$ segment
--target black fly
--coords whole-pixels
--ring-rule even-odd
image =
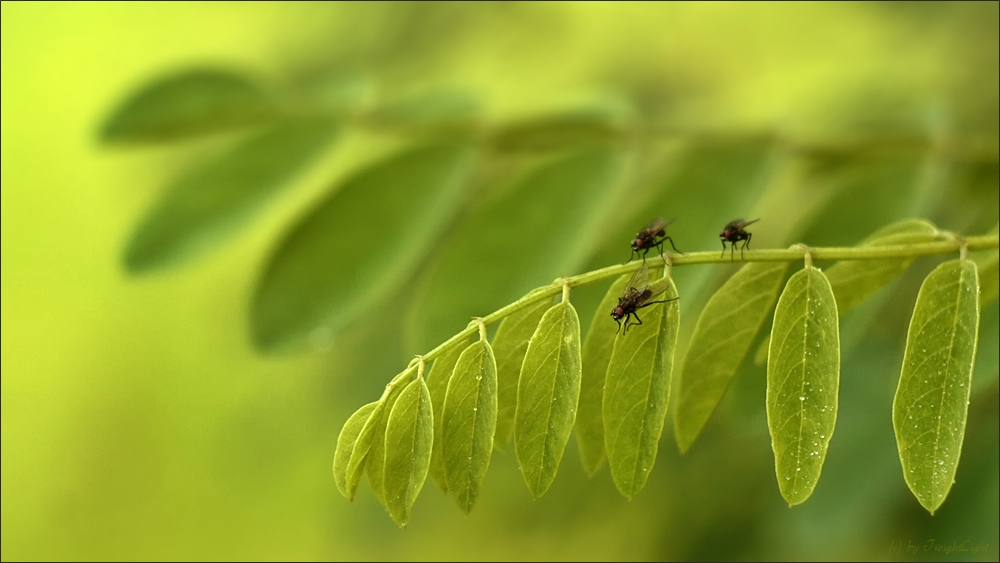
[[[673,249],[678,253],[684,254],[677,249],[671,237],[665,235],[665,227],[675,221],[675,219],[665,221],[662,217],[658,217],[650,222],[641,230],[637,234],[635,238],[631,243],[632,254],[630,254],[630,262],[633,255],[641,253],[644,263],[646,255],[651,248],[658,247],[661,257],[663,253],[663,241],[669,241]]]
[[[611,316],[618,324],[618,331],[622,329],[622,318],[625,319],[623,334],[627,333],[630,317],[634,316],[636,321],[632,325],[643,324],[637,313],[637,310],[654,304],[670,302],[679,299],[679,297],[657,301],[648,301],[665,291],[669,285],[666,280],[657,281],[650,286],[648,282],[648,267],[644,264],[635,271],[629,281],[623,294],[618,300],[618,304],[611,312]]]
[[[721,257],[724,256],[726,242],[731,243],[731,260],[732,262],[736,243],[740,241],[745,241],[741,248],[741,260],[743,257],[743,250],[748,247],[752,234],[743,230],[749,225],[759,221],[759,218],[749,221],[745,221],[742,219],[737,219],[727,224],[719,235],[723,250]]]

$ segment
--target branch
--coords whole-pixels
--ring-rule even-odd
[[[913,257],[992,249],[1000,247],[1000,235],[975,236],[964,238],[943,233],[950,240],[903,245],[813,248],[802,245],[794,245],[788,249],[747,250],[742,262],[774,262],[803,260],[809,254],[813,260],[866,260]],[[424,361],[429,361],[457,342],[464,341],[477,332],[480,323],[491,324],[542,299],[550,298],[562,292],[564,287],[573,288],[634,272],[642,265],[642,261],[636,260],[620,265],[615,265],[574,276],[556,279],[552,284],[534,289],[520,299],[470,323],[468,327],[435,348],[423,356]],[[698,264],[730,263],[730,259],[714,251],[683,254],[665,254],[665,261],[675,267]],[[416,366],[412,364],[404,373],[410,372]]]

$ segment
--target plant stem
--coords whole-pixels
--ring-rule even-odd
[[[803,260],[807,253],[815,260],[864,260],[904,258],[960,252],[965,247],[968,251],[985,250],[1000,247],[1000,235],[986,235],[963,238],[955,237],[950,240],[903,245],[813,248],[802,245],[794,245],[788,249],[747,250],[742,262],[774,262]],[[611,266],[575,276],[557,279],[550,285],[536,288],[520,299],[481,318],[482,323],[491,324],[537,301],[560,294],[564,287],[576,287],[630,273],[638,269],[644,263],[637,260],[620,265]],[[698,264],[730,263],[726,256],[721,256],[715,251],[684,254],[666,254],[673,267]],[[423,356],[425,361],[435,358],[452,345],[462,340],[466,340],[478,330],[476,322],[435,348]]]

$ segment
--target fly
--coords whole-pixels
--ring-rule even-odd
[[[748,226],[758,221],[760,218],[749,221],[745,221],[742,219],[737,219],[727,224],[719,236],[723,249],[720,258],[724,256],[726,242],[731,243],[731,263],[732,261],[736,243],[740,241],[745,241],[741,248],[741,260],[743,257],[743,250],[748,247],[752,234],[743,230]]]
[[[631,243],[632,254],[630,254],[630,262],[633,255],[641,253],[644,264],[646,255],[650,249],[655,247],[659,249],[661,257],[663,253],[663,241],[669,241],[676,253],[684,254],[677,249],[671,237],[666,236],[664,228],[669,225],[677,219],[673,218],[667,222],[661,216],[649,222],[641,231],[640,229],[635,238]]]
[[[635,271],[629,281],[623,294],[618,300],[618,305],[612,309],[611,316],[618,324],[617,334],[622,328],[622,319],[625,319],[623,334],[627,333],[630,318],[634,316],[636,321],[632,325],[643,324],[636,310],[655,304],[669,302],[679,299],[679,297],[656,301],[649,300],[664,292],[670,284],[666,279],[654,282],[651,286],[648,282],[648,267],[644,264]]]

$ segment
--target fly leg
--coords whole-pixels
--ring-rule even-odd
[[[637,313],[638,312],[633,312],[632,314],[635,318],[637,322],[632,324],[634,325],[632,326],[638,325],[642,325],[643,323],[639,317]]]
[[[633,249],[630,254],[630,258],[624,263],[621,264],[623,265],[629,262],[634,258],[632,258],[636,253],[634,249]]]
[[[743,250],[748,247],[749,244],[752,237],[752,233],[747,233],[747,237],[742,247],[741,248],[741,258],[745,259],[743,254]]]
[[[646,303],[645,304],[638,307],[636,308],[639,309],[644,308],[654,304],[665,303],[677,300],[680,298],[676,297],[674,298],[664,300],[654,301]]]
[[[721,256],[720,254],[720,259],[724,257],[725,247],[725,240],[721,239],[720,240],[723,250]]]
[[[669,241],[672,247],[675,251],[676,252],[680,254],[684,254],[684,253],[678,250],[674,244],[674,243],[671,237],[667,236],[665,236],[663,240],[662,239],[660,243],[661,245],[663,241],[664,240]]]

